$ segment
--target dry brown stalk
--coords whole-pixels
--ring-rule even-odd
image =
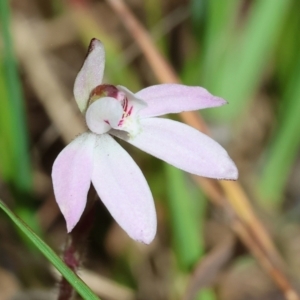
[[[78,114],[77,108],[73,102],[68,101],[71,97],[61,84],[49,61],[49,57],[45,51],[43,46],[38,38],[38,34],[34,27],[34,23],[19,16],[14,19],[13,28],[14,38],[17,54],[26,72],[27,77],[34,90],[49,116],[64,140],[68,144],[75,136],[85,131],[85,125],[83,120]]]
[[[263,226],[256,216],[252,208],[249,200],[243,189],[238,182],[221,181],[217,184],[221,187],[221,193],[215,183],[208,184],[209,180],[204,181],[200,179],[198,181],[209,197],[218,202],[221,202],[226,209],[232,212],[232,216],[230,222],[232,228],[257,259],[263,267],[282,291],[286,299],[291,300],[300,299],[298,295],[283,272],[283,263],[271,239]],[[180,83],[180,80],[175,72],[155,46],[150,36],[133,14],[123,0],[106,0],[123,23],[143,52],[159,82],[164,83],[172,82],[173,83]],[[181,114],[181,119],[186,123],[208,134],[207,126],[198,113],[190,112],[185,112]]]

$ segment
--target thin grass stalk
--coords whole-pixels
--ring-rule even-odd
[[[232,42],[225,58],[223,67],[219,68],[208,80],[213,83],[212,92],[227,99],[232,104],[221,110],[215,110],[210,113],[222,120],[235,120],[238,116],[243,115],[246,110],[249,106],[258,88],[265,73],[266,66],[274,54],[274,46],[278,41],[282,32],[284,22],[286,19],[292,0],[282,1],[277,1],[267,0],[265,1],[254,1],[247,15],[242,15],[246,19],[245,24],[241,23],[242,30],[238,27],[229,39],[234,35]]]

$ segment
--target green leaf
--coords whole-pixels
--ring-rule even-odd
[[[100,300],[90,289],[73,271],[68,268],[52,249],[33,232],[24,222],[20,219],[0,200],[0,207],[9,217],[14,223],[28,238],[42,253],[50,262],[66,279],[73,287],[83,299],[90,300]]]

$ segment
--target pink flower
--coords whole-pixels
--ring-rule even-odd
[[[112,136],[122,139],[146,152],[155,156],[178,168],[193,174],[218,179],[237,179],[238,175],[237,169],[225,150],[217,143],[197,130],[179,122],[157,117],[169,113],[178,113],[184,111],[196,110],[211,107],[220,106],[226,103],[223,99],[213,96],[206,90],[200,87],[190,87],[178,84],[162,84],[149,87],[134,94],[124,87],[101,84],[104,70],[105,54],[103,46],[99,40],[93,39],[90,45],[88,55],[75,81],[74,90],[75,99],[80,110],[84,114],[89,131],[75,138],[58,156],[54,163],[52,174],[54,190],[57,202],[66,220],[68,232],[72,230],[82,215],[86,204],[88,191],[92,182],[99,196],[111,214],[122,228],[126,231],[131,238],[144,243],[150,243],[155,236],[157,223],[154,202],[150,189],[140,169],[129,155],[115,140]]]

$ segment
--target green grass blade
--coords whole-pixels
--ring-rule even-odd
[[[13,157],[11,149],[13,146],[13,133],[10,124],[11,117],[10,114],[11,113],[8,98],[8,93],[6,84],[4,78],[3,70],[1,67],[2,63],[0,60],[0,108],[1,106],[0,113],[0,175],[5,182],[9,182],[13,181],[15,169],[15,161]]]
[[[24,222],[20,219],[0,200],[0,207],[8,216],[14,223],[28,238],[42,253],[50,262],[66,279],[73,287],[83,299],[90,300],[100,300],[81,279],[71,270],[66,266],[63,262],[50,247],[35,234]]]
[[[281,38],[276,48],[278,49],[276,55],[276,71],[278,78],[283,84],[290,81],[290,76],[294,74],[295,63],[298,59],[300,46],[300,39],[295,39],[295,38],[299,32],[300,24],[300,20],[298,10],[298,4],[295,0],[290,10],[282,32]]]
[[[215,293],[212,289],[206,288],[202,289],[201,290],[197,295],[196,299],[199,300],[216,300],[217,298]]]
[[[236,19],[238,14],[241,2],[239,0],[223,1],[214,0],[205,2],[204,1],[192,0],[190,7],[193,24],[195,29],[194,32],[196,37],[199,41],[200,47],[188,57],[183,69],[181,76],[184,83],[191,85],[201,85],[210,90],[213,88],[215,75],[220,73],[220,66],[228,54],[232,43],[235,36],[234,32]]]
[[[266,166],[261,177],[259,185],[259,189],[262,200],[262,204],[267,207],[278,207],[281,202],[283,193],[291,167],[297,156],[300,145],[300,137],[299,133],[300,121],[299,115],[300,109],[300,58],[298,64],[298,65],[295,69],[294,77],[287,89],[283,102],[288,104],[283,116],[280,126],[276,132],[276,135],[268,153],[267,158]]]
[[[241,3],[239,0],[223,1],[223,2],[212,0],[207,5],[206,28],[203,42],[204,46],[203,53],[199,68],[201,78],[205,86],[210,89],[214,82],[213,78],[220,72],[220,65],[222,65],[225,58],[229,55],[231,47],[230,47],[234,40],[235,36],[235,31],[236,20],[240,9]]]
[[[9,113],[10,119],[0,110],[0,118],[6,118],[7,122],[9,122],[12,129],[12,135],[13,143],[10,147],[9,151],[12,153],[14,161],[14,180],[12,183],[19,191],[28,192],[32,190],[32,178],[28,148],[28,144],[25,117],[25,111],[20,80],[18,73],[17,65],[13,49],[10,30],[10,12],[8,0],[4,0],[0,2],[0,17],[2,33],[3,45],[2,70],[1,74],[6,85],[9,109]],[[1,102],[6,101],[4,98]]]
[[[196,263],[204,252],[204,242],[202,238],[203,231],[202,230],[204,216],[203,215],[205,200],[202,196],[201,198],[198,191],[196,195],[192,193],[192,183],[189,187],[182,171],[177,169],[172,166],[166,164],[165,169],[167,180],[168,204],[170,215],[170,220],[172,227],[173,237],[175,249],[178,257],[179,263],[184,269],[188,269]]]
[[[225,98],[230,104],[220,110],[210,110],[203,112],[209,116],[219,121],[231,121],[245,112],[258,89],[267,66],[275,52],[275,46],[280,39],[289,10],[292,9],[292,0],[282,1],[264,0],[266,1],[253,1],[247,15],[242,15],[247,20],[238,19],[241,15],[241,1],[236,0],[220,2],[216,0],[208,1],[206,14],[207,21],[204,28],[204,38],[201,47],[202,52],[200,56],[193,57],[191,61],[184,70],[183,77],[184,81],[189,84],[193,84],[202,85],[209,89],[212,93]]]
[[[232,45],[225,64],[214,77],[209,79],[214,82],[213,92],[223,97],[231,103],[222,110],[213,110],[212,113],[219,118],[229,120],[236,117],[247,109],[252,98],[255,94],[258,88],[267,65],[274,51],[274,47],[280,36],[288,10],[291,6],[292,0],[280,1],[267,0],[263,1],[255,1],[249,15],[243,31],[237,30],[235,34],[237,36],[236,40]]]
[[[16,140],[13,127],[11,123],[13,115],[9,101],[7,87],[3,73],[3,68],[1,68],[2,65],[0,60],[0,130],[0,175],[4,181],[8,183],[14,187],[13,191],[16,198],[19,199],[18,195],[19,196],[23,194],[24,190],[21,185],[16,182],[16,173],[18,169],[17,163],[19,162],[15,159],[15,153],[13,150],[16,146]],[[23,220],[25,220],[28,225],[36,231],[40,234],[40,227],[36,218],[33,212],[30,208],[30,197],[21,203],[17,202],[16,205],[16,210]],[[23,235],[20,236],[23,238]]]

